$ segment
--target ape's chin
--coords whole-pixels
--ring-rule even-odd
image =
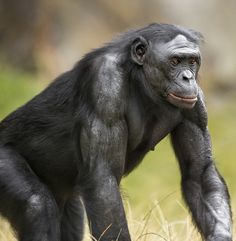
[[[173,105],[180,108],[190,109],[194,107],[198,99],[197,96],[178,96],[172,93],[168,93],[167,97],[167,101]]]

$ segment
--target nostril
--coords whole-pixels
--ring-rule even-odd
[[[188,81],[193,78],[193,75],[191,71],[187,70],[183,71],[182,75],[182,79],[185,81]]]
[[[183,76],[183,80],[186,81],[190,80],[189,79],[187,76]]]

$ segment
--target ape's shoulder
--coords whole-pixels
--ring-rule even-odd
[[[92,90],[93,94],[92,94],[94,101],[94,108],[97,114],[104,119],[105,118],[116,118],[116,117],[124,114],[125,110],[125,105],[127,97],[128,84],[125,80],[122,72],[120,68],[120,56],[115,53],[109,53],[111,54],[106,54],[100,58],[100,66],[97,70],[98,74],[96,79],[94,80],[94,84]]]

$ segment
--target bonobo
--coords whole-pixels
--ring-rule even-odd
[[[119,189],[121,178],[131,172],[142,160],[146,153],[170,133],[173,147],[179,162],[182,178],[183,196],[192,214],[193,219],[205,241],[231,241],[231,215],[228,191],[223,179],[215,167],[212,157],[210,139],[207,127],[207,115],[202,92],[197,82],[201,59],[199,45],[202,39],[201,34],[195,31],[177,26],[165,24],[153,24],[141,29],[130,31],[119,36],[112,42],[87,54],[73,69],[58,77],[48,88],[4,119],[0,125],[0,213],[9,220],[18,235],[19,241],[78,241],[83,239],[84,210],[86,211],[92,236],[101,241],[130,241],[130,237]]]

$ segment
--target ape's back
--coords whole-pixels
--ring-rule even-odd
[[[74,86],[74,80],[71,73],[67,72],[54,81],[48,88],[21,107],[7,116],[0,124],[0,144],[6,146],[6,145],[10,146],[23,156],[30,165],[34,172],[47,182],[62,180],[64,184],[71,182],[76,174],[75,157],[73,138],[74,118],[72,111],[72,93],[70,93]]]

